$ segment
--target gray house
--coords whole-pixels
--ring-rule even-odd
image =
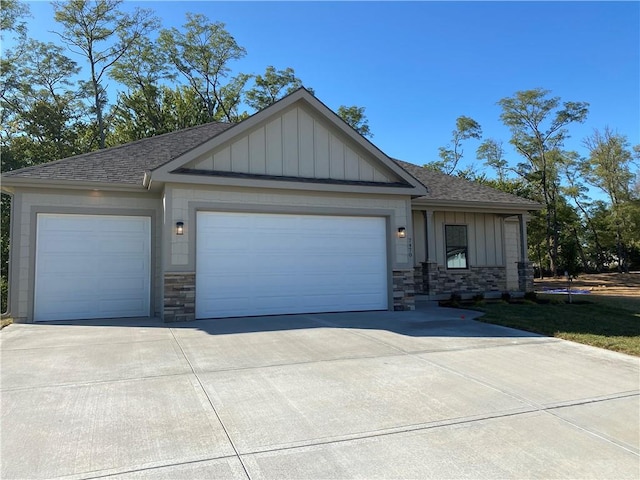
[[[434,298],[448,297],[452,293],[524,291],[532,288],[532,273],[526,258],[526,214],[540,206],[533,202],[390,158],[356,132],[306,90],[301,89],[237,125],[213,123],[2,174],[2,191],[13,196],[12,209],[9,306],[14,320],[26,322],[86,318],[159,317],[167,321],[292,313],[413,309],[415,293]]]

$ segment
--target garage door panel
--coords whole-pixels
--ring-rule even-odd
[[[113,237],[105,237],[98,239],[95,245],[94,244],[96,250],[104,254],[110,254],[119,255],[123,254],[130,255],[143,254],[147,249],[146,242],[138,238],[132,238],[112,236]]]
[[[138,311],[145,307],[145,303],[139,298],[125,299],[119,298],[115,300],[105,300],[101,301],[99,306],[100,310],[109,316],[120,317],[130,316],[130,311]]]
[[[66,254],[59,254],[55,251],[44,251],[39,250],[39,254],[38,273],[42,275],[80,275],[92,272],[94,268],[93,256],[80,254],[76,255]],[[45,256],[44,254],[50,254]]]
[[[96,305],[94,300],[84,300],[74,299],[70,301],[64,301],[52,299],[39,307],[37,320],[68,320],[70,319],[67,312],[71,309],[79,315],[83,315],[87,316],[78,318],[90,318],[91,312],[95,310]]]
[[[77,254],[90,254],[94,247],[92,239],[87,232],[63,232],[47,231],[47,242],[41,242],[38,248],[39,252],[47,253],[66,254],[72,255]]]
[[[146,276],[133,277],[119,277],[101,278],[97,283],[97,287],[102,291],[104,296],[115,295],[124,298],[139,298],[141,293],[146,290],[147,278]]]
[[[334,311],[387,309],[387,298],[386,221],[382,218],[316,216],[312,215],[248,214],[212,212],[197,212],[196,313],[198,318]]]
[[[150,217],[140,217],[40,214],[38,218],[35,298],[34,317],[36,321],[70,319],[128,317],[149,315],[150,294]]]
[[[98,288],[98,282],[94,277],[90,277],[61,275],[58,275],[47,278],[41,277],[39,284],[38,294],[39,298],[43,303],[71,301],[75,298],[88,297]],[[73,296],[68,295],[70,291],[73,291]]]
[[[103,257],[109,259],[107,263],[100,266],[103,275],[115,275],[123,278],[132,275],[138,275],[143,274],[146,278],[146,274],[148,267],[148,263],[145,258],[140,258],[140,255],[127,255],[126,257],[120,256]]]

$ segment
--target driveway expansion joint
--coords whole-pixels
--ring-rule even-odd
[[[103,478],[109,478],[118,475],[125,475],[134,473],[151,471],[178,466],[193,465],[218,460],[237,458],[237,455],[227,455],[225,456],[220,456],[193,460],[170,463],[156,463],[144,465],[134,468],[116,468],[103,470],[83,472],[75,474],[52,477],[52,480],[91,480]]]
[[[175,334],[172,328],[170,331],[173,337],[173,338],[189,366],[193,375],[194,375],[201,391],[203,393],[220,424],[228,441],[240,463],[248,480],[252,480],[251,479],[248,469],[240,455],[236,446],[227,428],[209,395],[204,387],[200,378],[194,368],[192,364]]]

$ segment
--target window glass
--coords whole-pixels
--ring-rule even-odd
[[[464,269],[468,268],[467,225],[445,225],[445,235],[447,264],[447,268],[454,269]]]

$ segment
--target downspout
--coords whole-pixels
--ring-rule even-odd
[[[143,187],[149,189],[150,189],[151,183],[151,171],[149,170],[145,170],[144,172],[143,183]]]

